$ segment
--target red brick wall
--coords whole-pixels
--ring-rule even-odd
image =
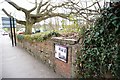
[[[54,43],[53,41],[49,40],[42,42],[29,42],[25,41],[19,42],[17,42],[21,44],[19,45],[22,46],[24,48],[29,52],[30,52],[30,54],[36,58],[41,60],[46,64],[47,64],[57,72],[55,73],[57,73],[61,75],[66,78],[71,78],[72,76],[72,72],[73,72],[75,71],[70,71],[74,69],[73,67],[73,63],[75,59],[75,56],[76,55],[72,55],[76,53],[75,51],[76,47],[75,49],[71,47],[74,46],[75,48],[75,45],[69,45],[68,43],[66,44],[68,48],[68,53],[67,51],[68,58],[67,62],[64,62],[56,58],[55,58]],[[58,43],[60,44],[59,41]],[[74,58],[74,59],[73,59],[71,58]]]

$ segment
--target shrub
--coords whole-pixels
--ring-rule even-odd
[[[19,40],[23,40],[24,38],[24,36],[22,35],[17,35],[17,39]]]
[[[60,36],[60,34],[56,32],[52,31],[54,32],[44,32],[31,35],[17,35],[18,40],[25,40],[33,42],[34,41],[41,42],[50,38],[53,36],[58,37],[56,36]]]

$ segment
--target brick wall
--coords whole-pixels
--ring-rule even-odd
[[[53,53],[53,46],[52,41],[48,40],[50,41],[38,42],[32,42],[24,41],[18,42],[18,46],[19,46],[25,49],[29,52],[29,54],[33,56],[37,59],[42,61],[42,62],[46,64],[50,67],[54,68],[54,66],[53,61],[54,63],[53,55],[54,51]]]
[[[22,41],[18,41],[18,46],[19,46],[25,49],[33,56],[37,59],[40,60],[51,68],[57,73],[66,78],[76,77],[75,76],[75,72],[74,74],[75,66],[76,65],[72,65],[75,63],[76,56],[76,52],[79,51],[79,43],[78,45],[77,40],[73,39],[65,39],[57,37],[54,37],[50,40],[49,40],[42,42],[36,42]],[[68,50],[67,55],[68,53],[67,57],[68,56],[67,62],[64,62],[56,58],[55,57],[55,46],[54,46],[55,44],[64,45],[66,46]]]

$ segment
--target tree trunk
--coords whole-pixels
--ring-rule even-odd
[[[27,22],[25,28],[25,34],[32,34],[32,29],[33,23]]]
[[[25,16],[26,14],[26,23],[25,30],[25,34],[30,34],[28,35],[32,34],[32,29],[34,22],[35,21],[31,18],[30,13],[26,13]]]

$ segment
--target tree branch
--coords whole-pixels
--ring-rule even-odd
[[[92,9],[88,9],[90,8],[96,4],[99,4],[98,0],[97,2],[95,2],[89,6],[85,7],[86,8],[82,8],[77,4],[79,3],[74,3],[74,2],[70,0],[71,6],[70,4],[66,5],[71,7],[67,7],[69,8],[65,7],[65,8],[69,9],[74,10],[74,9],[79,12],[82,10],[86,11],[84,10],[88,11],[93,12],[95,12],[99,13],[99,10],[95,9],[96,10]]]
[[[15,19],[17,23],[25,25],[26,23],[26,21],[19,20],[10,15],[5,9],[2,9],[2,10],[7,16]]]
[[[87,18],[89,17],[85,17],[82,13],[81,15],[82,17],[89,22],[90,22],[92,21]]]
[[[1,10],[9,17],[13,18],[13,16],[12,16],[4,9]]]
[[[22,11],[26,13],[28,11],[24,8],[20,7],[16,4],[10,0],[4,0],[7,2],[15,8],[20,11]]]
[[[44,0],[40,0],[42,1],[40,2],[38,7],[37,10],[37,15],[39,13],[41,8],[42,2]]]
[[[39,13],[42,13],[48,10],[48,8],[50,5],[49,3],[44,10],[43,8],[43,10]]]
[[[51,5],[47,3],[49,2],[45,2],[43,5],[42,2],[40,2],[38,9],[37,14],[30,14],[32,18],[39,18],[50,15],[56,8],[61,7],[67,4],[68,3],[60,4],[62,5],[53,6],[48,9],[48,7]],[[44,6],[45,6],[46,3],[46,7],[41,11],[39,11],[39,8],[43,7]],[[41,7],[39,6],[41,5]],[[38,12],[39,12],[39,13],[38,14]]]
[[[28,11],[30,12],[34,11],[37,7],[37,0],[35,2],[35,7],[34,7]]]
[[[101,7],[98,1],[99,0],[96,0],[99,8],[100,11],[101,9]]]
[[[54,6],[50,5],[53,6],[47,11],[53,11],[53,9],[56,10],[54,9],[62,7],[68,4],[70,2],[66,2],[64,3],[63,3],[59,5]]]
[[[37,14],[40,13],[41,8],[48,4],[49,2],[50,1],[45,1],[47,2],[43,3],[43,0],[40,0],[42,1],[40,2],[37,10]]]
[[[56,16],[66,19],[68,19],[69,14],[68,16],[68,14],[60,13],[53,13],[49,14],[45,16],[43,16],[37,19],[36,22],[41,22],[39,21],[45,20],[49,18],[56,17]]]
[[[26,21],[18,20],[16,18],[16,22],[23,25],[26,25]]]
[[[42,3],[42,7],[48,4],[50,2],[48,1],[43,4]]]

